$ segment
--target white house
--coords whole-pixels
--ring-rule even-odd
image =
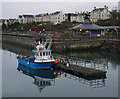
[[[51,13],[50,16],[50,21],[54,24],[59,24],[63,22],[64,20],[65,22],[65,16],[62,11],[56,11],[58,12]]]
[[[21,23],[25,23],[23,24],[28,23],[35,21],[34,20],[34,15],[19,15],[18,18],[18,22]]]
[[[95,22],[99,20],[105,20],[110,18],[110,11],[109,11],[107,6],[105,4],[104,8],[99,8],[93,7],[95,8],[91,11],[90,16],[90,20],[93,22]]]

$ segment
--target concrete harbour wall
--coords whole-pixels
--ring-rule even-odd
[[[119,47],[120,41],[118,40],[112,40],[104,39],[84,40],[70,40],[72,39],[59,40],[55,39],[57,40],[53,40],[52,47],[50,48],[54,51],[59,51],[74,50],[78,50],[83,49],[81,50],[89,49],[87,50],[91,49],[100,48],[103,50],[108,51],[109,49],[109,51],[120,52],[120,48]],[[36,45],[36,39],[34,38],[17,37],[15,36],[2,36],[2,40],[3,44],[5,43],[14,44],[16,46],[20,46],[25,48],[29,46],[32,49],[34,49]]]

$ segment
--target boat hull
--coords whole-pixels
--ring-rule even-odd
[[[53,66],[54,62],[39,62],[27,61],[20,58],[18,58],[18,63],[29,67],[31,68],[38,69],[49,69]]]
[[[54,71],[48,70],[46,70],[34,69],[27,67],[29,66],[23,66],[25,65],[18,64],[18,68],[16,69],[23,71],[23,73],[34,78],[35,78],[35,76],[48,79],[54,79],[55,77]]]

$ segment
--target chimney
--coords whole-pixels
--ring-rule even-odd
[[[108,8],[105,4],[104,7],[104,8]]]
[[[96,10],[96,6],[95,5],[94,10]]]

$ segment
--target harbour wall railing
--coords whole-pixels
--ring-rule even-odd
[[[51,37],[53,40],[53,42],[51,48],[54,49],[64,50],[68,49],[72,49],[77,48],[75,49],[82,48],[86,48],[93,47],[93,48],[101,46],[103,43],[107,41],[108,42],[120,42],[120,39],[119,38],[115,36],[116,37],[103,36],[97,37],[99,36],[88,36],[84,37],[84,35],[82,38],[82,36],[79,38],[67,38],[63,37],[58,39],[58,38],[54,36],[52,37]],[[36,37],[36,39],[34,36],[26,35],[27,36],[23,35],[14,35],[16,34],[12,35],[4,35],[6,34],[2,35],[2,41],[5,42],[9,42],[9,43],[11,42],[15,44],[23,46],[28,46],[26,45],[32,46],[32,49],[37,43],[38,42],[35,42],[39,40],[40,39]],[[43,37],[45,38],[41,41],[45,42],[47,38],[48,42],[49,43],[51,39],[50,38],[50,36],[48,35]]]

